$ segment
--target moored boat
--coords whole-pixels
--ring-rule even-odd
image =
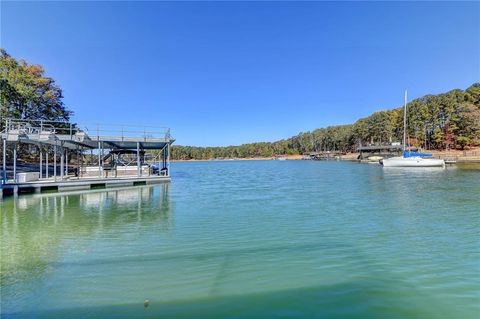
[[[435,159],[421,157],[424,156],[428,156],[428,154],[416,155],[412,156],[408,155],[405,156],[404,152],[404,156],[394,157],[389,158],[381,160],[380,159],[380,163],[385,167],[445,167],[445,163],[443,159]]]
[[[432,155],[433,154],[419,153],[407,151],[406,145],[407,143],[407,91],[405,91],[404,110],[404,123],[403,146],[403,156],[393,157],[385,159],[380,160],[380,164],[386,167],[445,167],[445,161],[442,159],[424,158]]]

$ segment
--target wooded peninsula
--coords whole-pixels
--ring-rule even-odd
[[[403,107],[398,107],[393,109],[376,112],[349,125],[339,125],[320,128],[310,132],[303,132],[289,138],[273,142],[262,142],[223,147],[172,146],[172,159],[181,160],[202,160],[218,158],[237,158],[270,157],[277,155],[292,155],[323,151],[353,152],[360,145],[378,145],[401,141],[403,130]],[[407,121],[409,144],[431,150],[454,149],[463,149],[480,145],[480,83],[475,83],[465,90],[459,89],[436,95],[427,95],[409,102]],[[0,117],[4,118],[69,121],[72,111],[67,109],[63,102],[62,90],[52,78],[46,76],[43,66],[30,64],[23,60],[19,61],[9,55],[5,50],[0,49]]]
[[[290,155],[324,151],[354,152],[358,146],[388,144],[394,142],[401,142],[403,133],[403,106],[389,110],[379,111],[367,117],[360,119],[353,124],[331,126],[324,128],[320,128],[310,132],[303,132],[289,138],[273,142],[264,142],[244,144],[239,146],[213,147],[173,146],[172,155],[174,159],[186,160],[195,159],[269,157],[286,154]],[[408,103],[407,126],[410,145],[430,150],[455,149],[463,149],[480,145],[480,83],[475,83],[465,90],[455,89],[445,93],[436,95],[429,95],[416,99]]]

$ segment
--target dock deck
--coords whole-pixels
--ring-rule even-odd
[[[108,178],[85,178],[68,180],[68,179],[61,180],[45,179],[34,181],[19,183],[12,183],[4,184],[2,188],[2,193],[0,196],[5,195],[10,195],[31,193],[52,192],[59,192],[79,190],[86,190],[104,188],[110,188],[125,187],[163,183],[172,181],[170,176],[146,176],[144,177],[130,177]]]

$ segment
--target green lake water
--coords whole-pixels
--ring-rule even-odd
[[[458,167],[443,169],[388,169],[373,165],[343,162],[281,161],[227,161],[218,162],[174,163],[172,184],[61,194],[26,195],[1,201],[1,318],[368,318],[480,318],[480,170]]]

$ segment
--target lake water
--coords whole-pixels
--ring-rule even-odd
[[[173,183],[166,185],[62,194],[29,195],[1,200],[1,318],[272,318],[480,318],[480,171],[450,167],[446,169],[387,169],[374,165],[340,162],[285,161],[228,161],[221,162],[173,163]]]

